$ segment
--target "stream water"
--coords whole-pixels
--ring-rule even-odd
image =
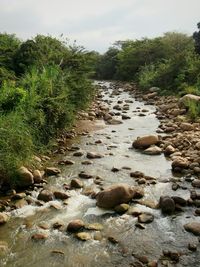
[[[200,266],[200,251],[193,253],[189,252],[187,248],[188,242],[196,242],[197,238],[191,234],[184,231],[183,224],[197,219],[187,207],[184,211],[171,216],[163,216],[159,209],[152,209],[144,205],[131,203],[131,206],[137,206],[140,210],[151,212],[154,216],[154,222],[146,224],[144,230],[134,227],[138,219],[130,215],[126,214],[119,216],[111,210],[104,210],[96,207],[96,201],[88,196],[82,194],[82,189],[70,190],[70,197],[66,206],[60,201],[51,201],[42,206],[28,205],[11,212],[11,218],[9,222],[0,228],[0,240],[6,241],[9,246],[9,253],[0,259],[0,266],[15,267],[48,267],[52,266],[59,267],[96,267],[133,266],[134,260],[134,255],[145,255],[150,260],[158,259],[164,250],[180,251],[184,254],[176,265],[169,263],[165,266]],[[186,199],[189,197],[189,191],[180,189],[175,192],[171,190],[171,184],[168,180],[172,177],[171,164],[163,155],[153,156],[145,155],[140,152],[130,148],[133,141],[139,136],[156,133],[159,123],[154,113],[155,107],[137,101],[127,92],[120,90],[120,94],[115,94],[111,83],[99,83],[105,87],[102,91],[103,96],[102,101],[109,105],[110,110],[121,99],[125,105],[127,100],[132,100],[126,114],[132,117],[128,120],[124,120],[122,125],[104,125],[104,121],[99,121],[104,127],[74,140],[74,144],[78,146],[85,152],[93,151],[105,154],[102,159],[94,159],[92,165],[84,165],[80,163],[86,159],[85,155],[81,157],[74,157],[72,152],[68,152],[61,157],[74,160],[76,164],[69,166],[63,166],[61,176],[49,178],[47,187],[62,189],[64,183],[69,183],[72,178],[77,178],[79,173],[83,171],[102,177],[104,187],[116,183],[125,183],[136,186],[134,179],[130,177],[130,170],[122,167],[130,167],[132,171],[141,171],[146,175],[155,177],[158,182],[154,185],[144,186],[145,194],[144,200],[157,202],[161,195],[173,195],[180,196]],[[55,222],[62,221],[67,225],[73,219],[81,219],[86,223],[101,223],[103,227],[101,240],[89,240],[85,242],[78,240],[72,235],[51,227]],[[49,237],[44,241],[35,241],[31,239],[32,234],[39,231],[44,233],[48,233]],[[93,179],[84,180],[85,188],[95,189],[99,186],[93,183]],[[116,245],[108,241],[107,236],[111,236],[119,241]],[[42,223],[48,224],[51,228],[43,230],[38,227]],[[147,109],[146,116],[137,116],[142,109]],[[38,191],[33,191],[31,196],[34,200],[38,196]],[[111,172],[112,167],[120,168],[120,172]],[[94,142],[99,139],[103,142],[98,144]],[[51,253],[56,250],[64,253]],[[53,208],[51,204],[56,205],[57,209]],[[92,236],[96,231],[91,231]]]

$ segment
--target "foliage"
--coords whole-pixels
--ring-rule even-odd
[[[15,172],[18,167],[29,161],[34,152],[42,149],[54,138],[58,136],[60,132],[66,128],[70,127],[78,110],[86,107],[93,96],[93,89],[91,81],[88,78],[94,70],[92,64],[93,60],[92,55],[83,48],[76,45],[70,47],[64,42],[48,36],[37,35],[34,39],[22,43],[12,55],[12,60],[15,73],[10,69],[10,64],[0,67],[0,72],[4,73],[0,88],[0,171],[5,177],[12,178],[11,181],[16,178]],[[3,46],[0,39],[0,47]]]
[[[193,38],[195,42],[195,49],[196,53],[200,55],[200,21],[197,25],[198,31],[195,31],[193,34]]]

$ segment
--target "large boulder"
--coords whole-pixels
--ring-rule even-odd
[[[195,235],[200,235],[200,222],[192,222],[184,225],[185,230],[194,234]]]
[[[194,103],[199,103],[200,105],[200,96],[195,95],[191,94],[187,94],[185,95],[179,99],[179,106],[184,108],[188,108],[191,102]]]
[[[156,145],[159,141],[159,139],[157,135],[149,135],[147,136],[139,137],[133,142],[132,146],[135,148],[140,148],[144,149],[149,147],[153,145]]]
[[[177,157],[172,163],[172,169],[175,170],[180,169],[184,169],[188,168],[189,164],[188,160],[185,158],[181,157]]]
[[[98,193],[96,197],[97,202],[97,206],[103,208],[113,208],[118,205],[120,204],[129,202],[134,196],[135,194],[135,192],[134,188],[126,184],[115,184]]]
[[[25,167],[23,166],[19,168],[18,173],[19,178],[18,185],[20,187],[26,187],[32,185],[34,182],[33,174]]]
[[[159,205],[160,209],[161,207],[162,212],[166,214],[170,214],[174,212],[175,210],[175,203],[173,199],[171,197],[167,196],[161,196],[160,198]]]
[[[47,190],[43,190],[39,193],[38,198],[38,200],[41,200],[45,202],[52,201],[54,197],[53,193],[51,191]]]

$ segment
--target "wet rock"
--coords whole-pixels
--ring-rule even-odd
[[[8,223],[9,217],[6,213],[0,212],[0,225],[2,225],[6,223],[7,221]]]
[[[94,230],[99,231],[103,230],[103,225],[99,223],[91,223],[93,224],[89,224],[84,227],[89,230]]]
[[[114,172],[119,172],[121,170],[119,168],[113,167],[112,167],[111,171]]]
[[[22,192],[23,193],[18,193],[14,194],[11,198],[11,200],[18,200],[22,199],[26,197],[26,193]]]
[[[139,137],[133,142],[132,146],[135,148],[144,148],[142,149],[150,147],[152,145],[156,145],[159,141],[158,136],[154,135],[149,135],[147,136]]]
[[[139,215],[138,220],[139,223],[149,223],[153,222],[154,218],[154,216],[152,214],[148,213],[143,213]]]
[[[37,241],[42,240],[46,240],[48,238],[48,234],[46,233],[36,233],[32,235],[31,238],[33,240]]]
[[[195,235],[200,235],[200,222],[190,222],[192,223],[185,224],[184,227],[185,230],[194,234]]]
[[[93,152],[88,152],[86,157],[89,159],[98,159],[103,157],[103,155],[99,153]]]
[[[26,187],[32,185],[34,182],[33,175],[26,167],[22,166],[23,167],[20,167],[19,171],[18,169],[19,181],[18,186],[21,187]]]
[[[47,167],[45,170],[45,174],[49,176],[57,175],[61,173],[60,169],[53,167]]]
[[[85,232],[80,232],[78,233],[74,236],[78,237],[76,238],[82,241],[86,241],[91,239],[91,235],[89,233]]]
[[[125,114],[122,114],[122,120],[132,119],[131,118],[131,117]]]
[[[65,225],[63,221],[59,220],[59,221],[54,222],[52,226],[54,230],[55,229],[59,229],[59,230],[65,226],[63,225]]]
[[[71,165],[75,164],[75,162],[69,159],[64,159],[66,160],[61,160],[57,163],[60,165]]]
[[[120,242],[115,238],[112,236],[108,236],[108,241],[109,241],[114,244],[116,244]]]
[[[8,253],[9,251],[8,245],[7,242],[3,241],[0,241],[0,256],[2,256]]]
[[[41,183],[42,181],[42,173],[38,170],[34,170],[33,175],[34,183]]]
[[[38,224],[38,228],[39,227],[42,229],[47,230],[51,227],[50,226],[47,222],[41,222]]]
[[[154,261],[149,262],[147,266],[150,267],[158,267],[158,261],[156,260],[152,260]]]
[[[112,119],[107,121],[108,124],[113,125],[118,125],[123,123],[121,120],[112,118]]]
[[[157,146],[150,146],[149,148],[145,149],[143,153],[150,155],[160,155],[162,153],[162,149]]]
[[[120,204],[129,202],[134,196],[135,194],[135,189],[126,184],[115,184],[98,193],[96,197],[97,202],[97,206],[101,207],[102,208],[113,208],[118,205]]]
[[[176,150],[172,145],[169,145],[165,148],[164,153],[166,156],[173,154]]]
[[[140,228],[138,229],[144,230],[145,228],[146,227],[142,224],[138,222],[135,224],[135,227]]]
[[[161,209],[163,213],[170,214],[174,212],[175,210],[175,203],[173,199],[171,197],[167,196],[162,196],[161,198],[160,196],[159,206]]]
[[[200,188],[200,180],[196,179],[192,181],[192,185],[193,187]]]
[[[83,171],[80,173],[79,172],[79,177],[85,179],[89,179],[94,178],[93,175],[86,173]]]
[[[63,251],[59,250],[53,250],[52,249],[51,254],[55,255],[59,255],[64,256],[65,254]]]
[[[119,205],[118,205],[114,208],[117,213],[122,214],[126,212],[127,212],[130,207],[128,204],[124,203]]]
[[[93,235],[94,240],[101,241],[103,237],[102,236],[101,232],[99,231],[95,231],[94,236]]]
[[[69,198],[69,195],[66,193],[59,191],[55,191],[54,193],[54,197],[57,199],[64,200]]]
[[[69,223],[67,227],[67,231],[70,232],[76,232],[80,230],[84,227],[84,222],[82,220],[76,219],[78,220],[74,220]]]
[[[142,215],[142,211],[137,207],[130,207],[128,211],[127,212],[128,215],[133,215],[131,216],[138,217],[141,213]]]
[[[82,161],[81,164],[86,165],[90,165],[94,163],[90,160],[84,160],[86,161]]]
[[[178,196],[172,196],[171,198],[174,200],[175,204],[179,204],[181,206],[186,206],[187,205],[187,201],[184,199]]]
[[[28,203],[25,199],[19,199],[21,200],[17,200],[14,204],[14,207],[17,209],[21,208],[29,204]]]
[[[144,173],[143,173],[139,171],[134,171],[136,172],[132,172],[131,171],[130,176],[134,178],[139,178],[144,177]]]
[[[196,251],[197,249],[197,245],[194,243],[189,243],[188,245],[188,249],[192,251]]]
[[[77,178],[75,178],[71,180],[70,187],[73,188],[82,188],[84,186],[83,182],[79,179]]]
[[[39,193],[38,197],[38,201],[39,200],[46,202],[53,200],[53,193],[51,191],[47,190],[43,190]]]
[[[84,152],[82,151],[77,151],[73,153],[73,156],[78,157],[80,157],[84,155]]]
[[[175,170],[180,169],[178,168],[183,169],[188,168],[189,164],[188,160],[185,158],[181,157],[177,157],[172,163],[172,169]]]

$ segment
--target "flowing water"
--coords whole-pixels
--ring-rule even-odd
[[[181,212],[171,216],[163,216],[159,210],[149,208],[144,205],[131,203],[141,210],[151,212],[155,217],[153,222],[145,225],[144,230],[135,227],[138,218],[126,214],[119,216],[111,210],[104,210],[96,207],[96,201],[87,196],[82,194],[82,189],[77,190],[70,190],[70,197],[66,206],[60,201],[51,201],[42,206],[29,205],[11,212],[11,218],[9,222],[0,228],[0,239],[9,243],[9,253],[0,259],[0,266],[17,267],[47,267],[51,266],[60,267],[98,267],[131,266],[135,259],[133,255],[147,256],[149,260],[159,259],[163,249],[178,251],[184,254],[178,264],[166,266],[199,266],[200,258],[200,252],[190,253],[187,248],[188,242],[197,242],[197,238],[183,230],[183,224],[192,220],[196,220],[189,208],[185,208],[185,212]],[[120,90],[116,95],[111,83],[101,83],[104,89],[102,91],[103,97],[102,101],[108,104],[111,110],[118,100],[133,100],[127,113],[131,118],[118,125],[104,125],[103,120],[96,123],[103,125],[102,129],[94,131],[85,136],[80,137],[74,140],[74,144],[78,146],[85,152],[94,151],[104,154],[103,158],[93,160],[93,165],[82,165],[81,163],[86,157],[77,158],[73,156],[73,152],[68,152],[62,157],[74,160],[74,165],[62,167],[62,176],[49,178],[47,187],[62,189],[64,183],[69,183],[72,178],[78,177],[79,171],[85,171],[93,175],[102,177],[104,187],[114,183],[126,183],[135,186],[135,180],[129,176],[130,171],[122,167],[130,167],[132,171],[141,171],[145,174],[157,178],[157,184],[145,186],[145,200],[157,202],[161,195],[172,195],[181,196],[187,199],[190,191],[181,189],[175,192],[171,190],[171,185],[169,180],[172,176],[171,171],[171,163],[163,155],[153,156],[145,155],[131,148],[132,141],[139,136],[156,133],[159,122],[154,114],[155,107],[137,101],[127,92]],[[66,226],[71,219],[81,219],[86,223],[101,223],[103,227],[101,240],[89,240],[85,242],[78,240],[72,235],[64,231],[53,229],[52,225],[56,222],[63,221]],[[44,241],[32,241],[31,236],[39,230],[44,233],[48,233],[49,237]],[[94,189],[98,188],[92,179],[84,180],[85,187]],[[108,241],[107,236],[111,236],[118,240],[118,244],[114,244]],[[45,230],[38,228],[41,223],[49,224],[50,228]],[[138,106],[141,110],[147,108],[146,116],[138,116],[139,112]],[[33,191],[31,196],[34,200],[38,196],[38,191]],[[111,172],[112,167],[120,168],[120,172]],[[103,143],[95,144],[95,141],[101,139]],[[64,253],[51,253],[56,250]],[[51,204],[56,205],[57,209],[53,208]],[[93,236],[95,231],[90,231]]]

